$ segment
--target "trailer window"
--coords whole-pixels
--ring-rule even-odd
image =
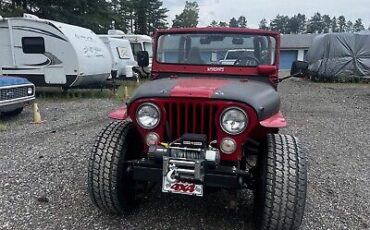
[[[24,53],[29,54],[41,54],[45,53],[45,49],[44,38],[42,37],[22,37],[22,48]]]
[[[136,61],[137,56],[137,52],[142,51],[143,51],[141,43],[131,43],[131,45],[132,51],[135,59]]]
[[[117,47],[117,49],[118,55],[120,59],[130,59],[129,49],[126,47]]]
[[[146,42],[142,43],[144,44],[144,48],[146,52],[147,51],[149,55],[149,58],[152,58],[153,51],[152,50],[152,43]]]

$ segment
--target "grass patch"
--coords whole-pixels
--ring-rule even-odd
[[[5,132],[7,130],[7,126],[4,124],[0,122],[0,132]]]
[[[90,98],[109,98],[116,99],[121,101],[126,99],[125,96],[125,87],[127,87],[128,95],[129,97],[133,94],[137,87],[145,81],[138,83],[135,81],[117,81],[120,85],[116,90],[110,89],[70,89],[63,91],[59,88],[36,88],[36,97],[41,99],[60,100],[72,100]]]

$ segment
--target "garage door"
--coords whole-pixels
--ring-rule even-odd
[[[280,54],[280,69],[290,69],[293,61],[297,60],[297,57],[298,51],[290,50],[282,50]]]

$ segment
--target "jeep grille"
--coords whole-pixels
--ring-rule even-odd
[[[169,136],[172,141],[178,138],[185,133],[191,133],[206,134],[209,141],[217,139],[216,134],[216,115],[218,110],[218,106],[216,104],[209,101],[195,101],[193,99],[188,101],[174,102],[164,102],[164,108],[166,112],[166,127]]]

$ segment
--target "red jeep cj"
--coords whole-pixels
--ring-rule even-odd
[[[256,222],[259,229],[297,229],[300,225],[304,211],[306,192],[306,166],[304,153],[300,149],[296,138],[289,135],[279,134],[279,128],[286,127],[286,122],[280,111],[280,100],[277,92],[280,38],[278,33],[240,28],[210,28],[197,28],[161,30],[156,33],[155,37],[151,76],[153,80],[140,86],[124,107],[110,115],[117,119],[101,131],[92,150],[88,172],[88,190],[92,200],[97,207],[107,212],[121,214],[130,210],[138,203],[149,184],[160,183],[163,192],[200,196],[219,189],[225,189],[233,192],[245,189],[254,190]],[[139,66],[145,67],[149,62],[146,51],[138,54]],[[226,53],[233,53],[232,59],[225,57]]]

